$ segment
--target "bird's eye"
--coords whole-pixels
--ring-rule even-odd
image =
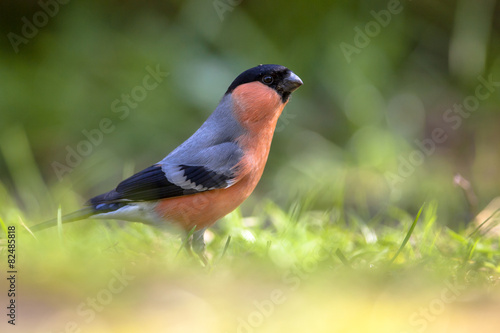
[[[265,75],[262,79],[262,81],[263,83],[268,85],[272,83],[274,79],[273,78],[272,76],[268,75],[266,77]]]

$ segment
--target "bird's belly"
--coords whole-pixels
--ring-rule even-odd
[[[198,230],[211,226],[219,219],[223,217],[238,207],[252,192],[260,179],[261,173],[260,174],[249,175],[245,177],[232,186],[225,189],[217,189],[196,194],[173,198],[164,199],[159,201],[155,208],[155,212],[167,223],[172,223],[186,230],[191,230],[194,226]]]

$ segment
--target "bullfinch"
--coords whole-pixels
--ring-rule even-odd
[[[159,227],[174,225],[187,232],[192,232],[191,244],[193,249],[202,257],[205,246],[203,235],[205,230],[217,221],[238,207],[254,190],[262,175],[269,153],[272,139],[278,119],[289,99],[292,92],[303,84],[302,80],[285,66],[267,64],[254,67],[243,72],[231,83],[215,110],[194,134],[159,162],[139,172],[124,180],[114,189],[108,192],[94,197],[87,202],[86,207],[62,218],[63,223],[89,218],[98,219],[116,219],[143,223]],[[57,218],[31,227],[34,231],[57,225]]]

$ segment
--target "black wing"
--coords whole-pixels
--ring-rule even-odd
[[[185,178],[183,182],[178,184],[173,183],[168,180],[160,165],[153,165],[124,180],[113,190],[90,199],[86,204],[95,206],[102,204],[116,203],[130,201],[147,201],[180,196],[192,194],[218,188],[224,188],[230,185],[234,175],[221,174],[201,166],[195,166],[179,165],[178,168]]]

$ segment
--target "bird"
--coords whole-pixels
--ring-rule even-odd
[[[65,223],[91,218],[96,219],[112,219],[143,223],[161,228],[168,226],[174,226],[182,230],[189,239],[188,245],[206,264],[204,232],[217,221],[237,208],[255,189],[263,173],[268,157],[272,140],[278,119],[293,92],[303,84],[302,80],[287,67],[273,64],[261,64],[243,72],[234,79],[213,112],[195,133],[160,161],[120,182],[114,190],[95,196],[86,202],[85,207],[62,217],[60,222]],[[58,224],[58,218],[32,226],[29,230],[38,231]]]

